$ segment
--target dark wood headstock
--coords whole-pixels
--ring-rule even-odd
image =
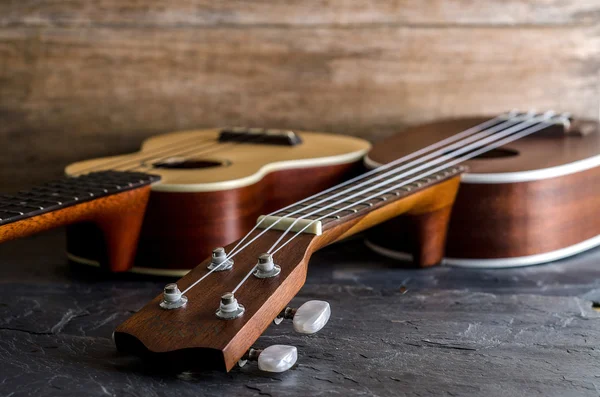
[[[160,360],[164,363],[179,364],[184,367],[209,368],[229,371],[239,361],[258,338],[297,293],[305,282],[309,257],[319,248],[403,213],[414,214],[433,214],[422,229],[430,234],[427,240],[438,242],[435,246],[428,243],[427,249],[431,252],[421,257],[432,262],[441,260],[449,210],[455,197],[459,182],[459,170],[418,189],[382,202],[361,213],[332,222],[324,228],[322,235],[300,234],[274,255],[274,260],[281,268],[281,273],[274,278],[261,279],[251,276],[234,295],[239,303],[244,305],[245,311],[241,317],[231,320],[220,319],[215,315],[222,295],[232,290],[255,267],[259,255],[267,251],[281,235],[282,231],[270,230],[234,257],[235,264],[231,270],[213,273],[185,294],[188,299],[187,305],[177,309],[167,310],[161,308],[162,295],[158,296],[133,316],[117,328],[114,337],[119,350]],[[210,257],[176,283],[182,291],[208,272]],[[262,230],[256,230],[250,237],[257,235]],[[225,249],[230,252],[235,243]]]
[[[163,295],[157,296],[137,314],[118,327],[115,333],[115,341],[119,350],[132,351],[137,354],[156,353],[173,353],[167,359],[179,361],[186,366],[207,367],[224,370],[231,369],[272,321],[280,313],[305,282],[308,261],[317,236],[307,234],[298,237],[275,256],[275,260],[282,270],[277,277],[267,279],[249,278],[234,296],[245,308],[244,316],[233,320],[221,320],[215,315],[222,295],[231,290],[256,266],[258,256],[267,250],[277,239],[282,232],[268,231],[249,249],[244,250],[235,256],[233,270],[213,273],[185,294],[189,301],[183,308],[172,310],[164,310],[159,305]],[[205,274],[210,263],[210,257],[176,283],[182,291]],[[229,253],[234,245],[225,248]],[[133,336],[138,342],[132,342]]]

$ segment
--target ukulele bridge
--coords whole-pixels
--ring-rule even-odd
[[[231,128],[226,128],[221,131],[218,139],[220,143],[230,142],[267,145],[290,146],[294,146],[302,144],[302,140],[298,134],[290,130],[256,128],[236,127]]]

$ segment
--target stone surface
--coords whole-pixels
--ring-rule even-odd
[[[110,336],[114,328],[162,290],[166,280],[125,276],[109,276],[64,264],[62,233],[52,233],[0,245],[0,396],[259,396],[304,396],[341,395],[387,396],[468,395],[497,396],[533,395],[554,396],[598,396],[600,388],[600,314],[591,307],[600,297],[600,249],[551,265],[507,270],[465,270],[446,268],[414,270],[399,269],[394,261],[375,257],[356,241],[335,245],[317,254],[312,260],[306,285],[291,303],[295,307],[312,298],[330,302],[332,310],[330,321],[319,333],[307,336],[295,333],[290,322],[271,327],[256,343],[257,349],[281,343],[298,347],[298,362],[291,370],[278,374],[262,373],[256,365],[246,365],[227,374],[215,372],[166,375],[158,368],[150,368],[136,358],[116,353]]]

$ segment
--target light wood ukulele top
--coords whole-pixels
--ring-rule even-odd
[[[83,161],[72,164],[66,168],[67,175],[76,175],[89,169],[100,170],[106,169],[119,170],[133,169],[140,172],[151,172],[161,177],[161,182],[151,188],[156,191],[190,192],[215,191],[243,187],[257,182],[267,173],[283,169],[312,167],[347,163],[359,160],[370,150],[370,143],[362,139],[345,136],[312,132],[295,132],[302,140],[301,144],[290,146],[264,144],[260,137],[247,139],[240,142],[219,142],[220,129],[206,129],[171,133],[150,138],[144,142],[139,152],[125,155]],[[158,163],[176,162],[180,158],[215,162],[214,167],[199,168],[195,169],[152,167]]]

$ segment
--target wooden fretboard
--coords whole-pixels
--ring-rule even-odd
[[[6,224],[35,216],[106,196],[145,186],[159,180],[160,176],[136,172],[110,171],[100,171],[76,177],[67,177],[44,184],[28,190],[21,191],[13,195],[0,195],[0,225]]]
[[[296,232],[303,230],[307,234],[320,234],[322,230],[366,213],[422,190],[428,187],[456,176],[466,170],[464,166],[458,165],[417,180],[395,189],[390,190],[390,186],[402,184],[403,180],[412,180],[410,176],[381,187],[375,188],[366,193],[357,195],[357,192],[363,191],[382,183],[382,180],[370,182],[360,181],[345,186],[329,193],[277,212],[273,216],[259,217],[258,222],[259,228],[271,228],[275,230],[286,230],[294,220],[301,218],[290,230]],[[325,199],[329,196],[333,196],[339,192],[343,192],[360,183],[362,188],[337,196],[332,199]],[[310,223],[313,226],[305,230],[304,226]],[[319,222],[311,222],[319,219]]]

